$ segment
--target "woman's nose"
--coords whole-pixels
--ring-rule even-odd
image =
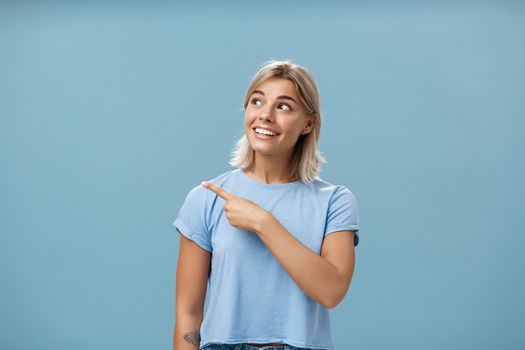
[[[265,119],[267,120],[272,118],[272,115],[270,111],[271,110],[265,109],[262,111],[261,111],[259,119]]]

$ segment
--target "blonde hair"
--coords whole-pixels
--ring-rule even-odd
[[[307,184],[319,176],[320,169],[322,164],[327,162],[318,148],[321,126],[321,116],[319,92],[315,81],[313,77],[304,67],[294,63],[290,60],[271,60],[264,63],[262,68],[256,73],[250,82],[244,97],[243,109],[245,110],[249,101],[250,96],[259,84],[271,77],[279,77],[287,79],[291,81],[295,84],[297,92],[301,101],[305,107],[308,115],[317,114],[317,120],[313,128],[309,133],[300,135],[295,145],[295,149],[291,160],[292,178]],[[242,169],[252,169],[255,158],[255,152],[251,147],[244,132],[242,137],[236,141],[234,148],[231,154],[230,165]]]

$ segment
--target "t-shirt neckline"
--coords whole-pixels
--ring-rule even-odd
[[[242,169],[238,167],[235,171],[239,173],[240,176],[244,181],[249,183],[259,188],[272,190],[281,189],[292,188],[298,186],[301,182],[298,180],[292,182],[277,184],[269,184],[263,183],[253,179],[244,173]]]

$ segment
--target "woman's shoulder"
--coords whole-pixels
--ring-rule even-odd
[[[312,181],[312,183],[318,190],[323,192],[327,192],[331,194],[342,193],[348,193],[353,194],[350,188],[343,184],[336,184],[323,179],[319,177],[316,178],[316,179]]]
[[[192,186],[189,191],[188,195],[195,197],[206,197],[206,194],[210,193],[211,191],[202,186],[200,182],[205,181],[210,182],[218,186],[221,186],[227,178],[231,176],[235,169],[234,170],[230,170],[222,173],[214,177],[210,178],[206,178],[198,179]]]
[[[229,178],[234,177],[236,169],[226,171],[215,176],[211,178],[210,177],[199,179],[195,185],[190,189],[190,193],[192,193],[196,196],[202,197],[206,197],[212,192],[201,185],[201,181],[206,181],[214,184],[220,187],[222,187],[226,181],[227,182]]]
[[[318,176],[312,181],[312,185],[315,186],[315,187],[325,191],[329,191],[333,190],[340,185],[335,184],[324,179],[319,176]]]

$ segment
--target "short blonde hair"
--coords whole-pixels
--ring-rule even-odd
[[[297,92],[301,101],[305,107],[308,115],[317,114],[317,120],[314,126],[310,132],[299,136],[295,146],[295,150],[291,160],[292,178],[307,184],[319,176],[320,169],[322,164],[327,162],[318,148],[321,128],[321,116],[319,92],[315,81],[312,75],[302,66],[294,63],[290,60],[271,60],[264,63],[262,68],[255,74],[250,83],[244,97],[243,109],[246,110],[249,99],[256,87],[265,80],[271,77],[279,77],[287,79],[291,81],[295,84]],[[245,134],[235,143],[229,163],[232,166],[251,170],[254,164],[255,152],[251,147]]]

